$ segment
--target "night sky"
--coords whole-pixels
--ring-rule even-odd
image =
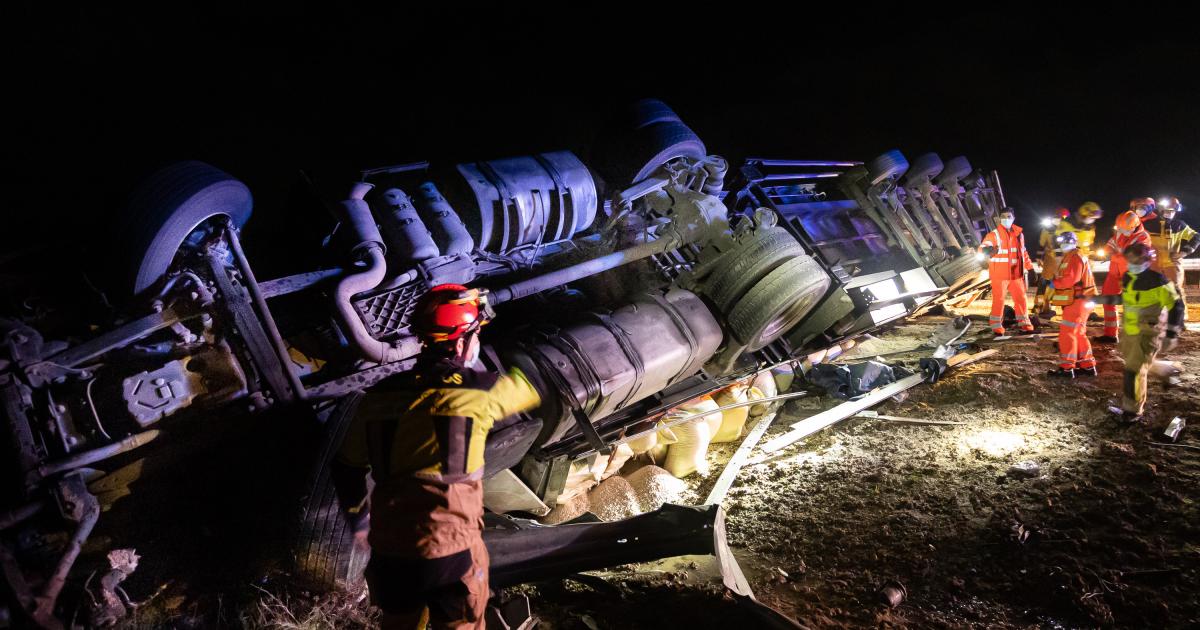
[[[734,159],[747,156],[865,160],[895,147],[912,159],[926,151],[967,156],[973,164],[999,170],[1008,198],[1028,225],[1053,207],[1097,200],[1110,220],[1133,196],[1175,194],[1190,208],[1184,218],[1200,224],[1200,46],[1184,15],[1127,15],[1114,5],[1094,4],[1086,11],[991,13],[965,9],[884,13],[854,4],[839,13],[772,15],[757,3],[754,15],[739,17],[735,6],[694,10],[686,24],[640,10],[580,16],[577,8],[532,14],[474,15],[470,8],[437,17],[398,10],[385,15],[215,14],[198,4],[191,14],[155,15],[106,9],[64,10],[31,4],[9,16],[21,53],[12,58],[8,92],[12,193],[2,243],[57,242],[66,225],[94,246],[105,219],[140,175],[168,161],[191,158],[207,160],[248,182],[258,203],[247,238],[296,215],[292,202],[299,170],[316,173],[413,160],[457,161],[563,148],[583,149],[595,138],[601,121],[622,103],[650,95],[667,100],[715,153]]]

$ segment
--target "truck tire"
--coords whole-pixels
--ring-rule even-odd
[[[637,130],[656,123],[671,122],[682,122],[677,113],[662,100],[648,98],[638,100],[631,105],[629,109],[631,128]]]
[[[625,114],[598,137],[592,163],[609,187],[620,189],[642,180],[665,163],[680,157],[703,158],[708,154],[705,145],[668,105],[655,99],[646,99],[632,104]]]
[[[733,258],[731,264],[721,266],[708,285],[709,295],[722,313],[728,314],[742,296],[759,281],[785,261],[805,253],[803,249],[793,236],[782,228],[776,227],[763,234],[759,235],[751,242],[737,248],[731,254]]]
[[[939,184],[957,182],[971,173],[972,167],[965,156],[957,156],[947,161],[937,179]]]
[[[119,250],[116,269],[118,289],[136,295],[151,287],[167,272],[177,252],[188,236],[205,221],[218,216],[227,216],[235,226],[241,227],[249,219],[252,209],[252,195],[245,185],[228,174],[203,162],[190,161],[172,164],[153,174],[134,191],[121,218],[117,222],[118,234],[123,245]]]
[[[939,156],[934,153],[928,153],[918,157],[911,165],[906,175],[906,182],[910,184],[921,180],[925,178],[932,178],[937,175],[943,170],[944,166]]]
[[[810,256],[802,255],[790,260],[777,268],[756,284],[733,309],[728,318],[729,325],[735,337],[747,346],[748,351],[758,350],[770,343],[799,323],[813,308],[829,287],[830,279],[818,263]]]
[[[876,185],[887,179],[903,175],[909,169],[909,163],[903,154],[897,150],[891,150],[871,160],[867,165],[871,185]]]
[[[363,553],[354,546],[352,527],[340,508],[330,468],[355,412],[362,398],[362,394],[351,394],[338,401],[324,424],[318,450],[306,488],[310,493],[302,499],[297,539],[293,549],[293,560],[298,577],[318,589],[351,590],[360,585],[369,554]]]

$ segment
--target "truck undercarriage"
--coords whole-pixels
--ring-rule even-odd
[[[0,516],[0,561],[18,613],[45,627],[57,625],[56,601],[102,509],[93,491],[122,455],[171,434],[170,427],[237,404],[257,410],[291,406],[312,409],[336,442],[360,392],[385,378],[412,369],[421,346],[408,327],[415,301],[432,286],[452,282],[486,289],[500,316],[485,331],[485,361],[491,369],[519,366],[549,396],[538,410],[499,422],[488,440],[487,473],[521,483],[534,504],[553,504],[572,467],[655,430],[667,411],[783,363],[806,368],[856,336],[940,304],[970,301],[987,283],[974,252],[1004,202],[997,174],[974,169],[965,159],[923,155],[911,163],[895,150],[867,162],[748,159],[734,168],[715,154],[663,102],[642,100],[631,108],[623,134],[597,150],[588,164],[568,150],[436,168],[422,162],[366,170],[339,198],[322,200],[338,221],[321,253],[335,265],[259,282],[238,238],[253,206],[247,186],[216,168],[196,161],[171,165],[137,188],[119,220],[132,227],[121,278],[129,302],[109,327],[88,337],[56,334],[17,312],[0,321],[0,404],[5,468]],[[317,462],[300,527],[295,562],[316,581],[330,585],[354,580],[363,567],[348,541],[326,472],[328,450]],[[67,532],[57,539],[36,535],[48,529]]]

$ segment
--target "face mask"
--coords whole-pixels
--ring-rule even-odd
[[[1065,242],[1061,244],[1061,250],[1064,252],[1075,250],[1077,247],[1076,243]]]
[[[1175,211],[1163,211],[1162,215],[1165,219],[1170,220],[1176,215]]]
[[[1000,222],[1006,228],[1011,228],[1014,223],[1015,219],[1013,218],[1002,218]]]
[[[1128,272],[1133,275],[1138,275],[1146,271],[1150,266],[1149,261],[1141,263],[1136,264],[1130,263],[1128,266]]]
[[[1091,225],[1095,223],[1095,219],[1093,218],[1086,218],[1088,219],[1083,219],[1082,222],[1085,225]]]
[[[1139,217],[1143,217],[1147,215],[1149,211],[1148,207],[1143,206],[1143,207],[1136,209],[1136,213]]]

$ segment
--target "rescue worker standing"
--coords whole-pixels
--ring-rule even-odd
[[[1185,303],[1184,309],[1186,321],[1186,297],[1184,291],[1184,278],[1183,259],[1194,253],[1200,246],[1200,235],[1185,222],[1176,216],[1183,210],[1182,205],[1177,198],[1170,197],[1160,200],[1158,206],[1159,217],[1146,223],[1146,228],[1156,253],[1157,263],[1156,270],[1164,274],[1174,285],[1181,301]]]
[[[1136,242],[1147,248],[1151,248],[1150,236],[1143,227],[1140,216],[1149,214],[1154,204],[1153,198],[1139,198],[1131,201],[1130,210],[1118,216],[1114,226],[1114,234],[1105,245],[1110,253],[1110,265],[1101,293],[1106,296],[1120,295],[1122,288],[1122,278],[1126,270],[1125,251]],[[1116,305],[1105,302],[1104,307],[1104,323],[1103,334],[1095,340],[1102,343],[1117,343],[1119,332],[1119,320]],[[1152,257],[1154,251],[1150,249]]]
[[[1026,272],[1034,267],[1026,249],[1022,229],[1015,225],[1015,212],[1010,208],[1005,208],[998,214],[999,225],[985,236],[980,246],[980,253],[987,260],[991,284],[992,302],[989,325],[996,336],[1004,336],[1003,318],[1005,295],[1011,292],[1018,327],[1021,332],[1034,332],[1028,315],[1026,293]]]
[[[1051,371],[1049,375],[1072,378],[1078,375],[1096,376],[1097,372],[1091,346],[1086,334],[1087,320],[1095,305],[1092,299],[1096,294],[1095,281],[1088,261],[1077,248],[1077,238],[1075,232],[1065,232],[1058,237],[1058,244],[1063,253],[1053,284],[1054,290],[1051,299],[1051,305],[1062,307],[1062,319],[1059,330],[1058,343],[1060,357],[1058,369]]]
[[[1042,264],[1042,278],[1035,297],[1034,312],[1048,317],[1053,315],[1050,302],[1053,291],[1052,286],[1058,270],[1059,258],[1056,248],[1059,237],[1068,232],[1074,233],[1077,241],[1077,252],[1086,260],[1090,257],[1095,239],[1095,229],[1094,224],[1102,215],[1102,210],[1097,203],[1089,201],[1081,205],[1072,216],[1064,216],[1055,224],[1042,231],[1039,239],[1040,257]]]
[[[482,540],[484,449],[486,436],[495,421],[540,405],[540,395],[519,370],[500,376],[474,370],[480,353],[479,330],[491,316],[484,294],[461,286],[448,284],[434,287],[418,304],[413,316],[413,330],[422,337],[425,346],[414,370],[384,379],[364,396],[336,459],[334,480],[343,509],[356,521],[356,532],[366,532],[366,512],[369,505],[369,542],[372,552],[366,575],[373,601],[382,611],[382,628],[424,629],[429,621],[436,628],[483,628],[488,592],[489,557]],[[368,471],[376,486],[366,502]]]
[[[1104,296],[1102,300],[1123,303],[1122,329],[1124,333],[1121,338],[1119,348],[1125,363],[1121,405],[1122,419],[1128,422],[1139,422],[1146,403],[1148,372],[1160,350],[1169,351],[1175,347],[1183,319],[1183,303],[1178,297],[1173,286],[1164,275],[1151,269],[1153,261],[1153,249],[1143,243],[1134,243],[1125,250],[1128,271],[1122,278],[1122,293],[1115,296]],[[1163,343],[1164,331],[1166,339],[1165,348]]]

